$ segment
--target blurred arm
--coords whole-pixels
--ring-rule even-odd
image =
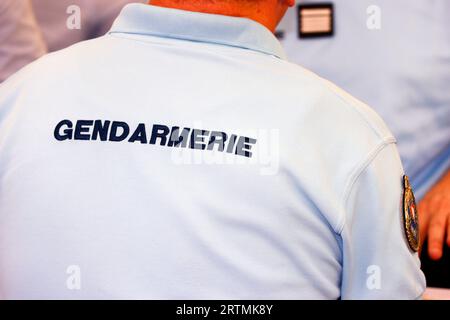
[[[450,245],[450,169],[447,172],[435,186],[430,189],[419,204],[420,231],[422,240],[428,239],[428,253],[431,259],[436,260],[441,259],[443,252],[443,247],[446,234],[446,242],[449,247]]]
[[[9,76],[30,62],[36,59],[46,53],[46,47],[34,17],[31,4],[29,0],[0,0],[0,83]]]

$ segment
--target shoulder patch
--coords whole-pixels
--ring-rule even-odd
[[[404,175],[403,178],[403,186],[404,190],[403,195],[403,214],[404,226],[407,240],[410,248],[413,252],[417,252],[419,247],[419,234],[418,213],[417,209],[414,195],[410,184],[408,176]]]

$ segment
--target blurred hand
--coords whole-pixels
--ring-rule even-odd
[[[449,247],[450,245],[450,169],[441,180],[431,189],[429,191],[418,205],[420,238],[421,242],[428,240],[428,253],[431,259],[438,260],[442,257],[444,240]]]

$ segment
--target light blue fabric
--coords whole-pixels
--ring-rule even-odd
[[[393,298],[414,299],[423,293],[425,282],[417,255],[409,249],[402,220],[402,168],[393,137],[381,119],[369,108],[330,83],[300,67],[281,59],[284,55],[279,43],[265,27],[247,19],[193,13],[136,4],[126,6],[108,35],[45,56],[13,76],[0,87],[0,295],[4,298],[241,299],[362,299]],[[178,128],[188,132],[185,145],[170,145]],[[226,148],[211,141],[213,134],[227,140]],[[77,276],[81,277],[81,289],[72,288]]]
[[[448,14],[450,10],[450,2],[446,0],[372,0],[336,0],[329,2],[334,4],[334,15],[335,31],[333,37],[302,39],[298,38],[298,22],[296,9],[289,11],[278,28],[285,32],[282,41],[290,61],[297,63],[334,82],[354,96],[373,107],[384,119],[398,141],[399,150],[407,173],[410,177],[417,199],[421,199],[429,189],[450,167],[450,40]],[[374,21],[374,5],[379,12],[380,29],[369,29],[366,24]],[[324,1],[308,0],[296,3],[320,3]]]

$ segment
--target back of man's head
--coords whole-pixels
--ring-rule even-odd
[[[295,0],[151,0],[149,4],[165,7],[191,11],[247,18],[254,20],[262,24],[273,32],[285,13],[288,7],[295,5]]]

